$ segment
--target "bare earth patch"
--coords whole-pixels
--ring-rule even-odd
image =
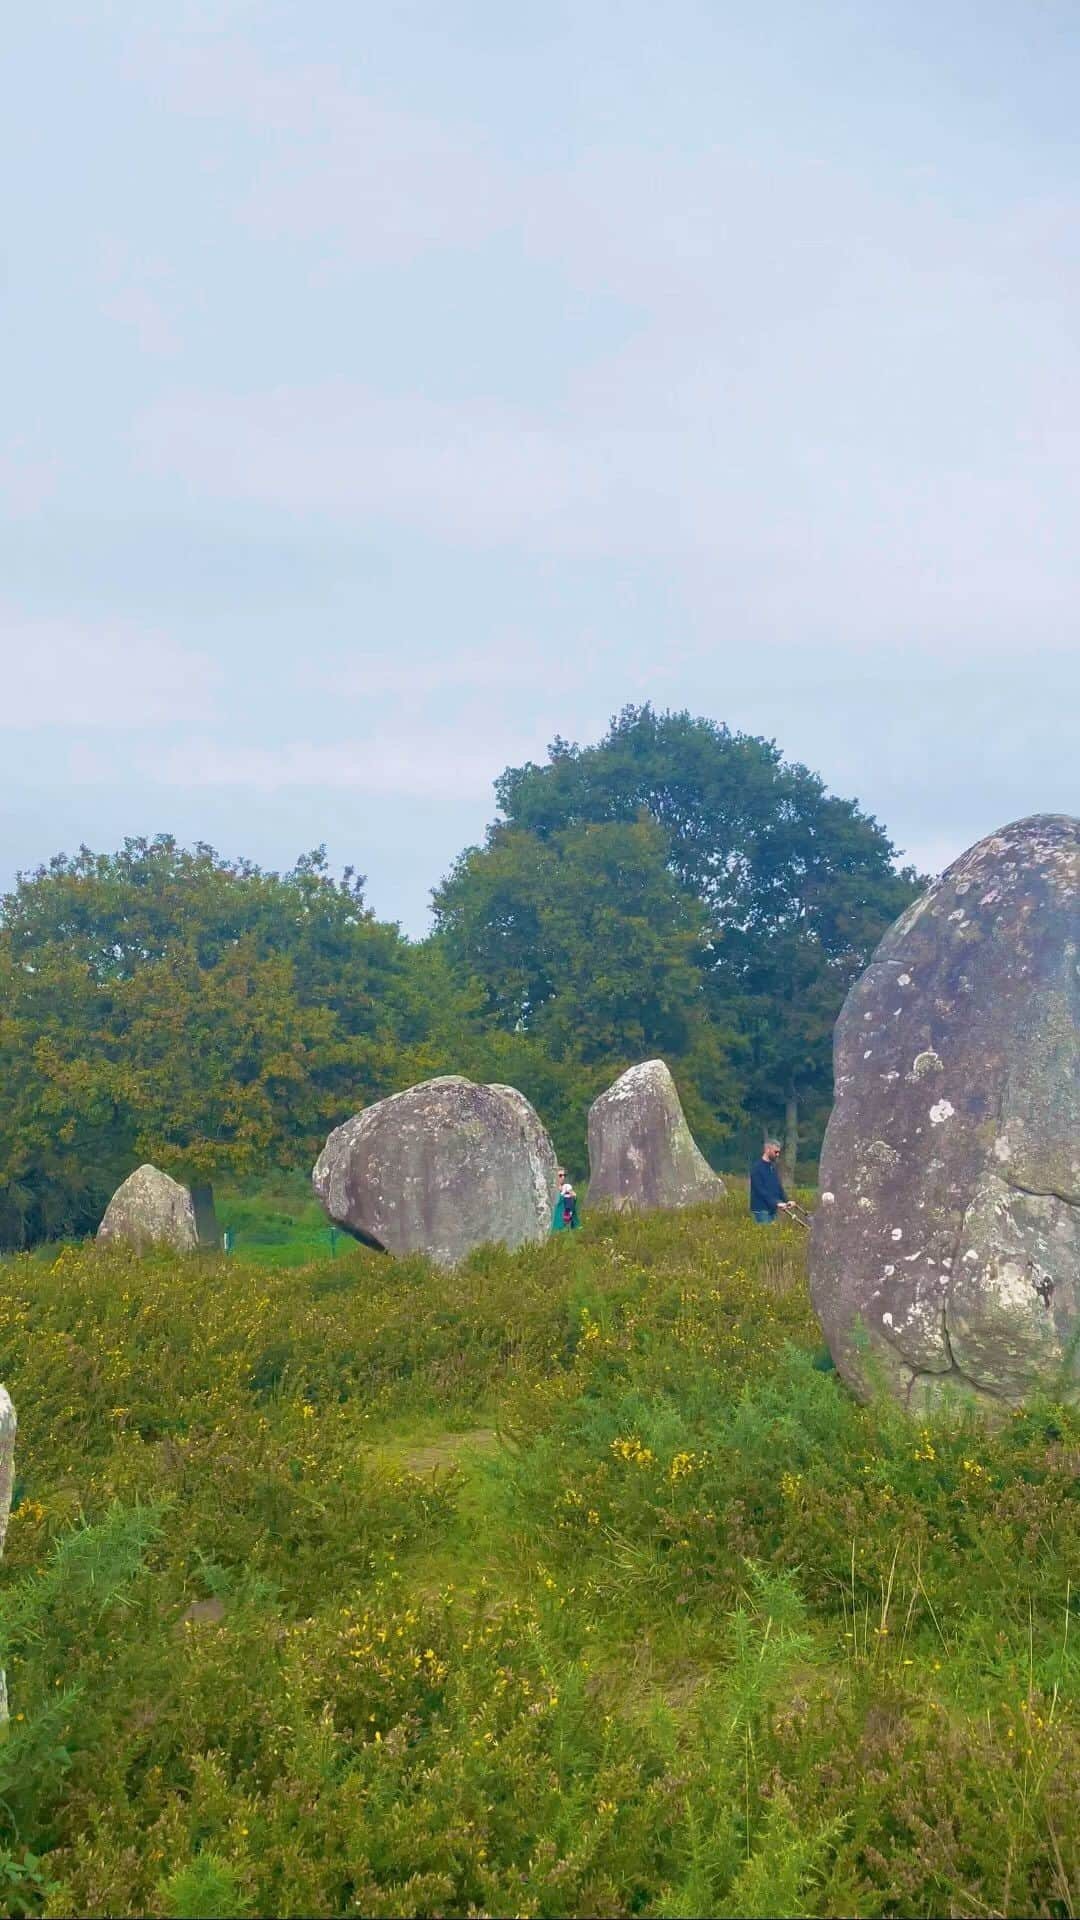
[[[495,1451],[499,1442],[493,1429],[479,1428],[457,1433],[448,1433],[417,1447],[407,1449],[398,1456],[400,1462],[408,1471],[418,1474],[426,1473],[455,1464],[462,1453],[489,1454]]]

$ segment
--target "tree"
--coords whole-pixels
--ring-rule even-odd
[[[39,956],[36,964],[14,961],[5,942],[0,938],[0,1081],[5,1095],[0,1110],[0,1246],[14,1247],[84,1230],[108,1198],[110,1173],[116,1164],[116,1113],[98,1078],[100,1051],[93,988],[82,965],[59,948]]]
[[[478,1002],[481,1028],[516,1039],[518,1054],[537,1079],[540,1059],[573,1072],[574,1090],[559,1103],[562,1138],[581,1151],[585,1106],[623,1067],[658,1052],[668,1060],[711,1147],[728,1137],[741,1115],[727,1032],[708,1016],[701,966],[708,922],[700,905],[669,871],[667,837],[645,812],[628,821],[584,822],[545,834],[497,824],[484,847],[468,849],[434,897],[436,933],[453,976],[463,987],[471,983]]]
[[[362,882],[353,872],[334,882],[320,848],[284,877],[220,857],[206,845],[189,852],[166,837],[128,841],[118,854],[62,856],[20,881],[0,905],[0,1062],[6,1093],[0,1116],[0,1240],[9,1245],[95,1226],[111,1189],[137,1159],[149,1158],[188,1178],[312,1158],[330,1126],[402,1083],[429,1058],[424,996],[411,950],[395,928],[378,924],[363,903]]]
[[[583,749],[556,739],[547,764],[508,769],[495,786],[503,818],[491,834],[527,833],[541,846],[574,827],[651,817],[664,832],[668,870],[685,894],[701,904],[707,925],[701,962],[713,1019],[736,1028],[747,1042],[745,1102],[770,1131],[784,1118],[785,1163],[792,1172],[805,1111],[821,1113],[830,1095],[832,1026],[848,988],[885,930],[923,884],[910,867],[897,872],[895,850],[883,830],[856,802],[830,796],[817,774],[783,759],[776,744],[685,713],[657,713],[649,706],[625,708],[598,745]]]

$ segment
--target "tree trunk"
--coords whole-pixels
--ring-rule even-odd
[[[789,1092],[785,1107],[785,1117],[784,1140],[780,1163],[782,1181],[790,1197],[794,1186],[799,1144],[799,1121],[798,1098],[794,1092]]]

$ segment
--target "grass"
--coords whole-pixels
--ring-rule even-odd
[[[89,1246],[6,1262],[0,1310],[0,1371],[19,1409],[18,1478],[0,1591],[0,1636],[14,1715],[0,1761],[0,1912],[141,1914],[1072,1914],[1080,1897],[1080,1622],[1073,1623],[1080,1559],[1080,1420],[1066,1408],[1032,1407],[992,1434],[958,1413],[914,1429],[889,1407],[858,1407],[822,1361],[795,1228],[755,1229],[735,1202],[676,1216],[600,1221],[515,1256],[484,1249],[452,1277],[348,1245],[309,1265],[261,1264],[241,1240],[229,1259],[135,1259]]]
[[[272,1186],[259,1188],[220,1186],[216,1195],[216,1210],[221,1227],[228,1230],[233,1253],[250,1265],[272,1267],[304,1265],[349,1249],[349,1237],[329,1225],[325,1214],[314,1198],[308,1174],[280,1174]]]

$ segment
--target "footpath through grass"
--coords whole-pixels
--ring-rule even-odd
[[[735,1204],[675,1217],[602,1222],[518,1256],[484,1251],[453,1277],[351,1248],[307,1267],[272,1268],[233,1258],[140,1261],[89,1247],[3,1265],[0,1369],[19,1410],[18,1480],[0,1593],[0,1626],[14,1718],[0,1757],[0,1912],[118,1914],[1072,1914],[1080,1900],[1080,1620],[1073,1620],[1080,1562],[1080,1420],[1060,1408],[1029,1410],[992,1435],[955,1417],[917,1429],[886,1408],[859,1408],[821,1362],[795,1229],[756,1230]]]

